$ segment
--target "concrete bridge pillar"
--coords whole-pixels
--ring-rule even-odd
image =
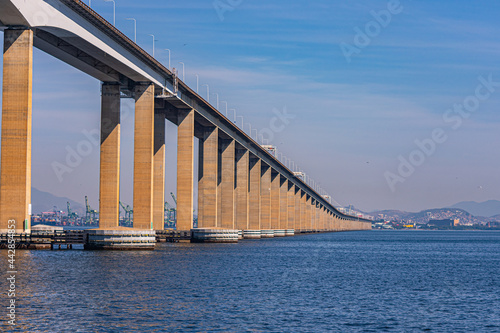
[[[291,182],[289,180],[287,197],[288,195],[287,201],[287,205],[288,213],[287,211],[288,218],[287,225],[287,229],[295,229],[295,200],[294,196],[295,192],[295,185]]]
[[[321,230],[320,211],[320,205],[318,201],[316,199],[315,201],[315,205],[313,206],[314,214],[315,217],[314,218],[315,223],[314,228],[317,232]]]
[[[135,87],[135,119],[134,142],[134,167],[133,196],[134,218],[133,226],[137,229],[152,229],[153,213],[153,158],[154,136],[154,86],[151,82],[146,84],[140,84]]]
[[[327,224],[326,229],[327,227],[327,231],[332,231],[332,213],[333,212],[329,211],[327,213],[327,222],[326,222]]]
[[[280,237],[285,236],[285,230],[280,227],[280,179],[281,175],[274,170],[272,170],[271,179],[271,229],[273,229],[275,233],[275,237]]]
[[[177,160],[177,224],[176,229],[179,231],[190,231],[193,227],[193,188],[194,166],[194,110],[179,112],[178,117],[178,137]]]
[[[308,194],[307,196],[306,203],[306,230],[311,231],[312,231],[313,227],[312,222],[312,196],[311,198]]]
[[[288,180],[284,177],[280,176],[281,180],[280,181],[280,229],[287,229],[288,227]]]
[[[271,226],[271,167],[262,163],[261,168],[261,236],[264,238],[269,238],[274,237],[274,232]]]
[[[198,228],[213,228],[217,227],[217,211],[218,199],[217,194],[218,172],[218,127],[214,127],[204,129],[203,138],[200,142],[199,147],[199,170],[198,193]]]
[[[320,225],[319,227],[320,231],[325,231],[325,221],[324,216],[325,212],[325,208],[321,203],[320,205],[319,212],[319,217]]]
[[[261,160],[258,158],[250,158],[249,189],[249,226],[247,231],[251,232],[245,232],[247,238],[251,233],[251,238],[261,238],[261,232],[260,234],[261,226],[260,214],[261,210]]]
[[[323,225],[322,214],[323,208],[321,203],[318,203],[317,208],[317,215],[316,213],[317,219],[316,218],[317,224],[317,230],[321,232],[322,230],[323,232]]]
[[[295,230],[301,230],[302,221],[301,214],[300,194],[301,192],[300,188],[296,186],[293,200],[295,201]]]
[[[234,189],[235,181],[235,140],[220,140],[221,152],[221,181],[220,185],[221,193],[220,201],[221,203],[221,223],[220,227],[227,229],[234,229],[235,227],[234,221],[235,207],[235,187]]]
[[[325,228],[327,231],[331,231],[330,224],[330,218],[331,212],[327,209],[325,213]]]
[[[99,198],[99,229],[115,228],[119,226],[119,204],[120,166],[120,85],[113,83],[102,83],[101,110],[101,123],[100,146],[100,175]]]
[[[324,231],[324,207],[320,202],[318,212],[318,218],[319,224],[318,228],[320,231]]]
[[[242,231],[249,229],[249,217],[249,191],[249,151],[245,149],[238,149],[236,157],[236,171],[237,175],[236,186],[235,193],[236,191],[236,222],[235,228]]]
[[[313,231],[317,231],[317,201],[313,198],[311,201],[311,215],[312,221],[311,223]]]
[[[323,220],[323,224],[322,222],[323,227],[323,231],[327,231],[328,229],[328,210],[327,212],[326,207],[323,206],[323,210],[321,216],[322,214]]]
[[[320,231],[324,231],[324,227],[323,212],[323,205],[320,203],[318,207],[318,215],[317,213],[318,219],[318,230]]]
[[[4,31],[2,117],[1,145],[0,190],[0,232],[7,232],[10,226],[15,224],[16,233],[29,232],[31,228],[30,214],[31,194],[31,146],[32,124],[32,74],[33,52],[33,31],[25,29],[7,29]]]
[[[153,230],[164,230],[165,212],[164,208],[165,202],[165,115],[162,113],[155,113],[154,118],[154,128],[153,173]]]
[[[321,231],[321,224],[320,213],[321,207],[320,203],[316,200],[314,208],[315,208],[315,230],[317,231]]]
[[[315,199],[311,197],[311,229],[314,231],[316,231],[317,227],[316,218],[317,207],[317,203]]]
[[[308,229],[307,218],[307,205],[306,207],[307,194],[303,191],[301,191],[301,205],[300,203],[301,209],[301,230],[305,230]]]

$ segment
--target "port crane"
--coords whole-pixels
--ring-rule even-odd
[[[85,219],[85,223],[90,225],[91,224],[96,221],[96,214],[99,212],[96,210],[91,208],[88,202],[88,197],[86,196],[85,195],[86,214]]]
[[[78,214],[77,213],[72,211],[70,206],[70,202],[68,200],[67,205],[67,210],[68,222],[76,222],[78,218]]]
[[[129,205],[126,205],[126,206],[120,201],[119,203],[125,213],[125,217],[124,224],[128,225],[126,226],[131,226],[132,224],[132,219],[133,211]]]
[[[58,206],[53,206],[54,218],[54,220],[57,224],[58,223],[62,221],[62,217],[63,211],[60,210],[56,207]]]
[[[175,226],[176,218],[176,208],[172,207],[168,202],[165,202],[164,209],[165,214],[166,212],[167,217],[165,221],[168,228],[172,228]]]

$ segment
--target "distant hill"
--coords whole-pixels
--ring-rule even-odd
[[[459,219],[461,223],[475,223],[485,222],[483,218],[478,218],[472,215],[468,212],[462,209],[456,208],[443,208],[439,209],[430,209],[415,213],[395,210],[390,210],[371,212],[370,215],[373,215],[377,219],[381,213],[385,220],[398,221],[410,221],[422,224],[427,223],[431,219]]]
[[[500,214],[494,216],[493,216],[490,218],[494,221],[500,222]]]
[[[466,211],[475,216],[492,217],[496,215],[500,215],[500,201],[496,200],[488,200],[490,201],[480,202],[480,203],[472,201],[468,201],[460,202],[449,207],[452,208],[457,208],[462,209]]]
[[[52,211],[55,205],[58,210],[67,211],[67,202],[70,201],[71,210],[77,212],[80,216],[85,213],[85,209],[84,205],[67,198],[63,197],[57,197],[47,192],[41,191],[35,188],[32,188],[32,213],[36,214],[47,211]]]

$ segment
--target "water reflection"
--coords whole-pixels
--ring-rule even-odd
[[[500,329],[500,277],[500,232],[479,233],[421,232],[417,233],[386,231],[327,234],[239,242],[235,244],[219,244],[159,243],[155,251],[119,252],[77,251],[18,251],[17,261],[19,272],[19,331],[87,331],[106,332],[129,331],[311,331],[407,331],[429,329],[448,331],[473,330],[480,331]],[[5,259],[0,267],[4,279]]]

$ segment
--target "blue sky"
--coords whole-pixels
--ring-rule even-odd
[[[210,84],[210,101],[215,103],[215,92],[244,118],[244,129],[248,131],[248,123],[261,130],[269,127],[276,110],[285,111],[294,116],[282,131],[274,133],[272,143],[324,188],[341,205],[353,204],[363,210],[388,209],[418,210],[447,206],[459,201],[500,199],[500,143],[499,126],[500,86],[496,86],[488,95],[455,130],[452,122],[443,120],[449,109],[474,95],[481,82],[478,78],[500,82],[499,3],[491,1],[400,1],[398,7],[391,1],[289,1],[235,0],[178,2],[153,0],[146,1],[116,0],[116,26],[132,38],[133,23],[124,19],[133,16],[137,21],[137,43],[148,52],[152,52],[152,33],[156,36],[155,57],[167,65],[169,48],[172,67],[182,68],[178,61],[184,62],[186,82],[196,89],[196,73],[200,78],[200,95],[206,95],[204,84]],[[87,194],[93,206],[98,207],[99,149],[95,146],[61,182],[50,166],[55,161],[64,162],[68,148],[75,149],[86,138],[84,131],[91,132],[99,127],[100,83],[92,78],[37,50],[34,59],[33,136],[33,187],[82,202]],[[132,204],[133,144],[133,102],[123,99],[121,194],[122,201]],[[167,124],[167,193],[175,190],[176,128]],[[347,62],[340,45],[355,46],[356,31],[365,31],[368,26],[368,39]],[[426,155],[414,141],[429,142],[435,129],[441,129],[447,138]],[[112,5],[101,0],[94,0],[91,7],[109,21],[113,20]],[[388,10],[388,6],[397,9],[385,26],[377,25],[373,14]],[[399,172],[401,158],[416,162],[411,173]],[[225,4],[226,11],[219,13],[213,4]]]

